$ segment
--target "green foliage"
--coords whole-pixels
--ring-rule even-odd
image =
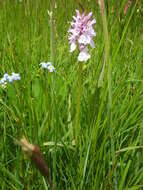
[[[91,58],[88,62],[83,64],[82,75],[82,91],[79,118],[78,143],[78,148],[75,144],[75,126],[76,108],[78,92],[78,70],[77,53],[70,54],[67,33],[68,28],[76,9],[80,9],[79,4],[72,0],[55,0],[56,4],[53,7],[53,14],[55,30],[54,37],[55,41],[54,58],[55,73],[50,73],[46,70],[42,70],[38,64],[43,61],[50,61],[51,57],[50,26],[50,19],[47,10],[50,10],[50,1],[44,0],[5,0],[0,2],[0,58],[1,62],[0,67],[0,77],[6,72],[10,74],[12,71],[20,73],[21,77],[21,81],[17,81],[13,84],[7,84],[6,88],[0,88],[0,189],[5,190],[15,189],[16,190],[26,189],[30,190],[34,189],[49,189],[48,183],[35,168],[33,165],[24,155],[20,148],[15,144],[15,140],[21,138],[23,134],[28,138],[31,143],[38,144],[45,159],[50,169],[52,178],[56,189],[60,190],[64,189],[81,190],[88,189],[92,190],[115,189],[114,184],[114,175],[115,169],[118,189],[132,190],[143,189],[143,87],[143,53],[142,49],[143,39],[143,23],[142,19],[143,9],[143,5],[141,1],[132,1],[126,15],[124,15],[124,8],[127,1],[104,1],[107,15],[107,22],[110,45],[110,51],[107,58],[105,48],[106,44],[101,16],[97,1],[83,1],[83,6],[86,12],[93,11],[97,23],[95,28],[97,35],[95,41],[96,47],[91,52]],[[111,81],[112,102],[112,138],[110,131],[107,71],[108,69],[105,63],[107,59],[111,62],[112,66],[109,78]],[[111,138],[114,139],[115,158],[113,159],[111,153]]]

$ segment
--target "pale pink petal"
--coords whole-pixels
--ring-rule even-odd
[[[87,19],[90,20],[90,18],[91,18],[93,13],[91,12],[87,15]]]
[[[76,44],[75,43],[71,43],[70,50],[70,52],[73,52],[76,48]]]
[[[79,10],[76,10],[76,15],[79,16],[80,16],[80,14]]]
[[[78,40],[79,44],[85,44],[85,45],[90,43],[90,37],[87,35],[81,35]]]
[[[78,61],[82,62],[85,61],[86,62],[89,58],[90,60],[90,54],[88,53],[88,49],[86,48],[84,49],[80,52],[78,57]]]
[[[94,18],[91,22],[89,19],[88,23],[91,27],[93,25],[96,24],[96,20]]]
[[[93,40],[91,38],[90,43],[91,47],[94,48],[95,48],[95,45]]]

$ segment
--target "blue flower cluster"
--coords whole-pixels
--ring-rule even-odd
[[[0,81],[0,84],[3,84],[7,82],[11,82],[10,83],[14,81],[20,80],[21,78],[19,73],[14,73],[13,71],[11,75],[10,75],[6,73],[5,73]]]

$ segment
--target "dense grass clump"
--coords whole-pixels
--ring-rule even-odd
[[[142,49],[143,39],[143,3],[137,0],[130,2],[126,0],[120,1],[98,1],[93,1],[57,0],[53,1],[43,0],[5,0],[0,2],[0,77],[2,78],[5,73],[11,74],[13,72],[20,74],[21,80],[0,85],[0,163],[0,189],[5,190],[13,190],[30,189],[39,190],[50,189],[48,182],[25,156],[16,142],[24,135],[31,143],[39,145],[44,158],[51,172],[51,177],[54,189],[61,190],[71,189],[75,190],[79,189],[100,190],[108,189],[131,190],[143,189],[143,68],[143,53]],[[96,27],[95,48],[90,50],[91,57],[88,61],[81,64],[77,61],[78,50],[72,54],[69,52],[70,46],[68,40],[68,31],[72,17],[75,13],[75,9],[84,10],[86,13],[93,12],[93,17],[96,18]],[[51,62],[55,68],[55,72],[50,72],[39,67],[41,62]],[[80,94],[80,104],[78,99],[79,93],[79,85],[81,85]],[[125,12],[125,8],[129,2],[127,12]],[[79,108],[76,107],[79,102]]]

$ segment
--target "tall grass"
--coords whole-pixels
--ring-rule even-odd
[[[62,0],[56,2],[57,7],[52,5],[54,29],[47,11],[51,9],[50,1],[44,0],[30,1],[6,0],[0,2],[0,58],[1,62],[0,77],[6,72],[10,73],[13,71],[20,73],[22,79],[12,84],[7,84],[6,88],[0,87],[0,119],[1,123],[0,132],[1,136],[0,141],[0,189],[4,190],[13,189],[49,189],[48,182],[40,174],[29,160],[24,155],[20,148],[14,143],[16,139],[20,139],[22,135],[25,135],[31,143],[38,144],[50,170],[55,189],[98,189],[123,189],[128,190],[139,189],[143,189],[143,164],[142,160],[143,142],[142,143],[143,128],[143,73],[142,68],[143,64],[142,60],[143,56],[142,48],[143,40],[143,23],[142,19],[143,9],[143,5],[141,1],[133,1],[130,6],[126,15],[124,15],[124,8],[127,0],[122,1],[120,5],[118,1],[104,1],[106,14],[106,22],[103,24],[99,6],[97,1],[83,1],[81,2],[86,12],[93,11],[95,17],[97,21],[95,29],[97,34],[95,41],[96,47],[90,52],[91,58],[87,63],[82,64],[82,95],[80,98],[80,105],[79,118],[80,124],[78,130],[78,149],[76,148],[73,134],[76,123],[76,112],[78,92],[78,72],[77,53],[70,55],[67,35],[67,31],[69,27],[69,22],[75,13],[75,9],[79,7],[79,2]],[[41,69],[38,64],[42,61],[52,61],[56,69],[56,73],[50,73]]]

